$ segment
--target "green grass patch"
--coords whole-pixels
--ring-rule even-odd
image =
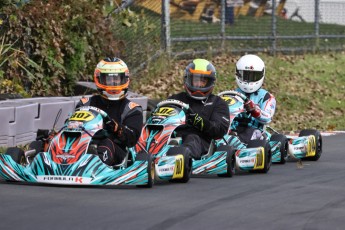
[[[276,129],[286,131],[294,131],[306,128],[316,128],[322,130],[345,130],[345,100],[343,99],[345,90],[345,53],[311,54],[291,56],[279,56],[275,57],[264,54],[259,54],[266,63],[266,75],[264,87],[272,93],[277,99],[277,109],[273,121],[270,125]],[[162,60],[150,63],[147,69],[140,74],[132,86],[132,89],[150,98],[165,99],[170,95],[183,90],[183,71],[190,59],[186,60],[172,60],[169,62]],[[218,93],[222,91],[234,89],[236,85],[234,74],[235,70],[235,63],[239,56],[224,55],[213,57],[208,55],[200,56],[200,58],[207,58],[214,64],[217,69],[217,82],[213,93]],[[148,73],[154,73],[152,76]]]

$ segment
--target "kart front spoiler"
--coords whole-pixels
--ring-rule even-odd
[[[77,162],[68,165],[58,164],[52,160],[49,154],[45,152],[37,154],[31,163],[25,166],[19,164],[14,161],[11,156],[4,154],[0,154],[0,177],[8,181],[15,181],[35,183],[57,184],[68,185],[147,185],[149,177],[148,174],[148,161],[136,161],[130,166],[126,168],[115,169],[103,163],[98,156],[91,154],[84,154]]]

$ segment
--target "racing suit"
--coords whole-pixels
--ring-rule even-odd
[[[266,90],[261,88],[257,91],[252,93],[247,93],[243,92],[239,87],[235,90],[245,95],[257,105],[258,105],[260,112],[259,116],[254,117],[249,113],[245,111],[239,114],[233,121],[231,125],[231,131],[235,131],[242,142],[247,143],[250,141],[248,140],[262,139],[265,137],[263,133],[264,127],[266,124],[270,123],[272,119],[275,112],[276,106],[276,101],[275,97]]]
[[[103,162],[109,165],[113,165],[121,163],[127,153],[127,147],[133,147],[138,141],[143,124],[143,117],[142,110],[141,106],[133,102],[126,98],[119,100],[113,101],[107,100],[100,95],[95,95],[89,98],[82,98],[79,102],[76,107],[87,106],[93,106],[98,108],[106,112],[109,116],[112,119],[118,123],[118,128],[116,133],[112,132],[110,133],[109,137],[100,140],[98,144],[97,150]]]
[[[211,94],[207,99],[203,100],[197,100],[192,98],[185,92],[180,92],[182,93],[175,94],[169,97],[169,99],[174,99],[179,100],[189,105],[192,110],[203,118],[204,122],[204,127],[202,131],[198,129],[191,125],[187,124],[181,126],[176,129],[177,136],[182,136],[182,146],[186,147],[188,148],[193,159],[200,159],[201,155],[207,152],[212,139],[218,139],[223,137],[227,132],[230,124],[229,121],[229,110],[226,102],[219,97],[215,95]]]

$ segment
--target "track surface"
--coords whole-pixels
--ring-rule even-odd
[[[231,229],[307,229],[345,229],[345,134],[340,134],[333,136],[323,136],[324,145],[323,154],[318,162],[305,161],[302,168],[298,168],[296,162],[288,162],[284,165],[273,165],[268,174],[255,174],[241,173],[231,178],[206,177],[192,178],[188,184],[173,184],[164,182],[156,185],[151,189],[140,189],[132,187],[73,187],[34,185],[0,182],[0,229],[51,229],[132,229]]]

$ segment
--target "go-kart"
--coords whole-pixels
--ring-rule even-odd
[[[229,146],[219,146],[213,141],[208,152],[204,154],[200,160],[191,159],[188,149],[182,146],[182,138],[177,135],[177,131],[178,127],[186,124],[186,114],[189,109],[189,105],[178,100],[168,99],[157,104],[156,108],[151,114],[142,130],[140,138],[134,150],[137,153],[146,152],[154,156],[155,168],[155,176],[156,180],[165,180],[181,182],[185,183],[189,181],[191,174],[218,174],[222,176],[232,176],[234,169],[232,150]]]
[[[268,126],[264,126],[262,132],[266,142],[270,145],[266,147],[271,153],[271,159],[273,163],[277,163],[284,164],[287,159],[305,159],[317,161],[320,157],[322,152],[322,138],[319,131],[311,129],[305,129],[300,132],[298,137],[290,136],[286,136]],[[220,96],[228,103],[230,112],[230,118],[231,122],[239,114],[245,111],[244,108],[244,103],[249,100],[246,96],[236,91],[225,91],[218,94]],[[229,129],[229,133],[223,138],[232,146],[237,150],[236,154],[237,160],[237,167],[241,169],[246,169],[241,164],[241,160],[242,152],[252,147],[258,141],[254,141],[247,144],[241,142],[238,137],[234,136],[234,132]]]
[[[152,177],[152,159],[150,155],[143,153],[136,155],[132,155],[128,153],[124,160],[119,165],[111,166],[106,165],[100,158],[97,151],[97,142],[103,138],[107,137],[108,133],[103,127],[106,120],[110,119],[104,111],[92,106],[85,106],[76,109],[72,115],[67,119],[63,127],[57,132],[37,132],[37,141],[32,142],[29,146],[29,150],[25,151],[17,147],[8,148],[4,154],[0,154],[0,176],[7,181],[12,181],[31,182],[52,184],[75,185],[136,185],[139,187],[152,187],[153,178]]]

